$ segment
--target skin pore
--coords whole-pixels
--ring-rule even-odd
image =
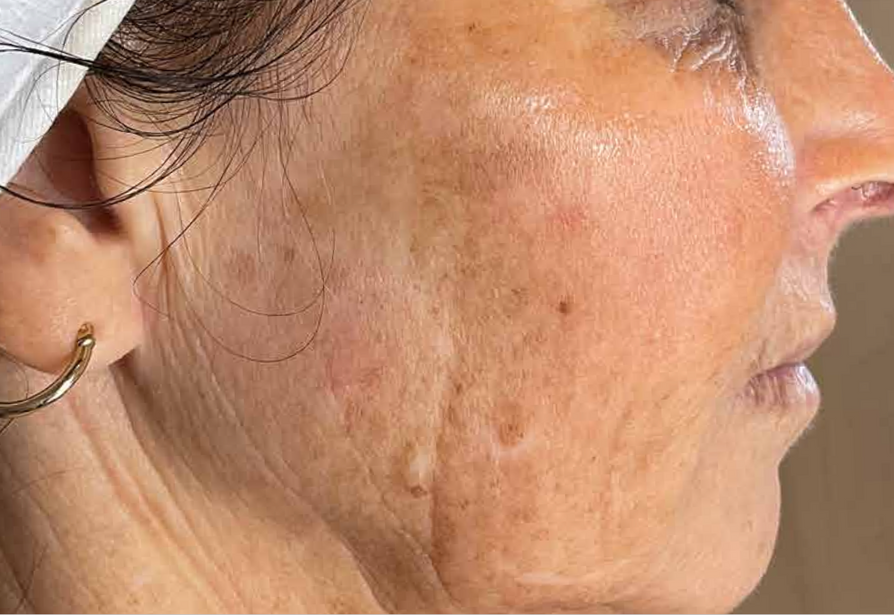
[[[8,610],[333,611],[730,611],[755,588],[771,557],[779,516],[778,464],[815,416],[750,406],[743,393],[750,378],[804,340],[827,334],[835,320],[826,279],[829,252],[850,223],[874,213],[837,196],[857,185],[894,179],[894,81],[840,1],[834,0],[517,0],[426,2],[384,0],[367,3],[350,58],[336,82],[305,105],[234,115],[251,144],[216,136],[167,184],[102,213],[74,214],[0,198],[0,339],[9,353],[45,373],[59,368],[82,321],[96,324],[98,343],[93,371],[61,404],[11,426],[0,438],[0,501],[5,519],[0,542],[0,601]],[[83,92],[16,181],[32,194],[113,194],[157,169],[166,151],[104,127]],[[54,160],[90,159],[92,168],[69,179],[53,175]],[[241,157],[240,171],[211,194],[228,147]],[[157,264],[131,283],[199,211],[203,213]],[[13,370],[0,383],[5,398],[23,392]],[[77,141],[89,152],[65,150]]]

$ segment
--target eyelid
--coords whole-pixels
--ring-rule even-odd
[[[703,1],[700,6],[709,10],[686,11],[686,16],[671,27],[644,37],[660,47],[669,56],[675,71],[697,71],[712,66],[722,67],[740,76],[745,76],[750,68],[749,31],[737,0],[710,0],[706,8]]]
[[[623,16],[636,38],[641,40],[666,35],[672,31],[695,30],[722,9],[724,0],[608,0],[610,7]]]
[[[738,12],[740,9],[739,0],[716,0],[717,3],[723,6],[727,6]]]

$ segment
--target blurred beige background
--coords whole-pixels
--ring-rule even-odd
[[[847,613],[894,612],[894,221],[854,229],[844,239],[832,262],[833,291],[840,314],[838,330],[810,364],[822,387],[825,401],[815,425],[788,456],[781,469],[783,496],[782,522],[775,556],[768,573],[754,594],[739,608],[738,613]],[[894,66],[894,0],[849,0],[850,5],[883,56]]]

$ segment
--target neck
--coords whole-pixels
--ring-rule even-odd
[[[215,489],[199,483],[183,459],[167,458],[162,448],[134,427],[136,395],[121,393],[127,377],[107,371],[89,375],[61,403],[12,424],[0,438],[0,510],[5,518],[0,539],[0,606],[6,613],[21,610],[62,612],[125,611],[374,611],[381,610],[351,553],[299,498],[283,499],[282,489]]]

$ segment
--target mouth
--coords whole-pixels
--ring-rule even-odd
[[[781,359],[769,363],[770,367],[760,371],[749,380],[744,389],[743,396],[750,406],[785,411],[805,410],[811,412],[817,411],[821,402],[821,392],[815,377],[805,363],[819,348],[831,334],[834,324],[833,318],[829,324],[820,328],[820,333],[808,338],[796,345],[791,345],[794,349],[783,355]]]
[[[745,388],[744,397],[753,407],[790,411],[801,409],[812,411],[818,410],[821,402],[821,392],[815,377],[807,366],[803,363],[781,365],[773,369],[759,374],[750,379]]]
[[[805,363],[830,336],[835,327],[836,317],[834,306],[828,301],[815,301],[799,315],[789,314],[790,319],[779,322],[777,331],[790,333],[768,338],[761,349],[758,359],[752,366],[750,378],[742,390],[741,396],[750,406],[792,412],[798,409],[816,413],[821,402],[821,393],[815,377]],[[825,221],[830,232],[835,236],[854,221],[894,215],[894,182],[872,181],[841,190],[815,207],[812,213]],[[792,334],[801,331],[801,336]]]

